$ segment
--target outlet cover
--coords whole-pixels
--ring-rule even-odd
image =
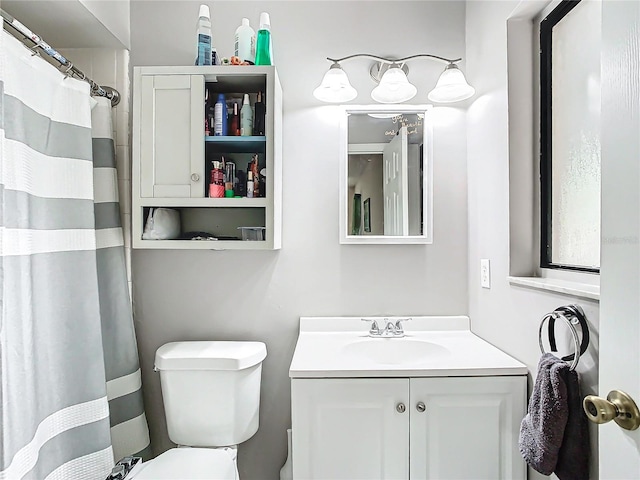
[[[481,287],[489,289],[491,288],[490,267],[490,263],[489,259],[481,259]]]

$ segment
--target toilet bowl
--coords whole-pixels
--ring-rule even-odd
[[[254,435],[259,425],[259,409],[262,362],[266,356],[266,345],[260,342],[196,341],[192,342],[174,342],[161,346],[156,353],[154,369],[160,372],[161,387],[169,438],[181,447],[170,449],[152,460],[136,465],[127,476],[127,480],[238,480],[237,457],[237,446]]]
[[[150,461],[139,464],[127,476],[125,480],[239,480],[236,461],[235,449],[178,448],[172,448]]]

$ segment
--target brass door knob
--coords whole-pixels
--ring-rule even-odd
[[[636,430],[640,425],[640,412],[637,406],[631,397],[622,391],[616,390],[612,390],[608,395],[606,400],[600,397],[592,395],[586,396],[583,401],[583,408],[589,420],[594,423],[601,424],[614,420],[620,427],[629,430]]]

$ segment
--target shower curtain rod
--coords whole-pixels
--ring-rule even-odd
[[[12,35],[19,40],[36,55],[40,55],[39,49],[45,52],[48,56],[56,61],[60,64],[58,68],[67,76],[74,77],[85,81],[91,85],[91,95],[103,96],[109,99],[113,108],[120,102],[120,94],[116,89],[106,86],[101,86],[88,77],[72,63],[48,44],[38,35],[34,33],[24,25],[0,8],[1,15],[4,20],[3,25],[11,28],[20,35]]]

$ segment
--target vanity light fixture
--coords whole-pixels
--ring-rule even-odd
[[[359,56],[377,60],[370,68],[370,75],[378,84],[371,93],[372,99],[380,103],[401,103],[409,100],[417,94],[417,88],[407,79],[408,68],[406,61],[417,58],[428,58],[447,63],[446,68],[439,78],[434,89],[428,95],[428,100],[439,103],[450,103],[464,100],[474,95],[475,89],[467,83],[463,73],[456,64],[463,59],[449,59],[429,54],[419,54],[396,59],[388,58],[367,54],[356,54],[336,59],[326,57],[329,61],[333,62],[329,70],[324,76],[321,84],[313,92],[315,98],[322,101],[332,103],[342,103],[352,100],[357,96],[357,92],[351,85],[346,74],[339,63]]]

